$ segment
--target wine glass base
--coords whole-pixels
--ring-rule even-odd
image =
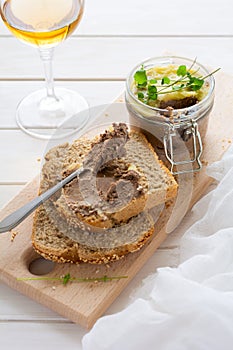
[[[63,88],[55,88],[55,94],[57,98],[46,98],[46,90],[42,89],[34,92],[24,98],[18,105],[16,113],[16,120],[19,127],[26,133],[36,138],[45,139],[56,139],[63,138],[83,128],[89,119],[88,103],[81,95],[74,91]]]

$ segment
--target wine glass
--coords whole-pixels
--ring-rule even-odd
[[[0,11],[2,19],[9,30],[20,40],[39,49],[39,53],[44,65],[46,88],[33,92],[27,96],[19,103],[16,113],[16,121],[20,128],[26,133],[38,138],[49,139],[58,127],[60,131],[56,138],[61,137],[83,127],[87,122],[89,117],[88,112],[88,105],[85,99],[81,95],[74,91],[63,88],[54,88],[54,83],[52,69],[52,60],[55,46],[67,38],[75,29],[79,23],[83,14],[84,0],[0,0]],[[79,121],[74,125],[71,125],[63,129],[60,127],[63,123],[80,112],[80,118],[74,118]]]

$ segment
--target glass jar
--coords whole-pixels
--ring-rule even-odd
[[[173,174],[179,174],[199,171],[202,167],[201,156],[209,119],[210,112],[213,106],[214,100],[214,90],[215,82],[212,74],[205,79],[205,84],[208,84],[208,90],[206,96],[199,102],[187,108],[175,109],[162,109],[148,105],[139,100],[132,90],[135,72],[141,69],[142,64],[145,70],[155,67],[163,67],[172,64],[176,66],[185,65],[187,68],[192,66],[193,71],[198,71],[198,75],[203,76],[207,76],[210,72],[199,63],[183,57],[168,56],[166,57],[157,57],[149,59],[137,65],[130,73],[126,81],[126,91],[125,96],[126,104],[129,114],[129,119],[132,126],[145,134],[163,161],[169,166]]]

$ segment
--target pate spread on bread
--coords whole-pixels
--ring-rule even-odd
[[[128,131],[125,124],[114,124],[104,133],[91,140],[82,138],[70,144],[61,145],[51,149],[45,157],[46,161],[43,168],[40,191],[43,192],[53,185],[60,179],[78,168],[83,167],[84,171],[80,178],[74,180],[63,188],[62,191],[38,209],[34,218],[32,241],[36,251],[45,257],[60,262],[83,262],[100,263],[115,260],[142,247],[154,231],[154,226],[161,205],[176,196],[177,184],[172,175],[159,159],[143,134],[133,131]]]

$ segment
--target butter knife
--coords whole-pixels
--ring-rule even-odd
[[[83,168],[82,167],[72,173],[64,179],[56,184],[56,185],[49,189],[45,192],[9,215],[0,222],[0,233],[3,233],[11,230],[21,223],[24,220],[37,208],[46,201],[59,190],[62,188],[76,177],[80,175],[83,170]]]

